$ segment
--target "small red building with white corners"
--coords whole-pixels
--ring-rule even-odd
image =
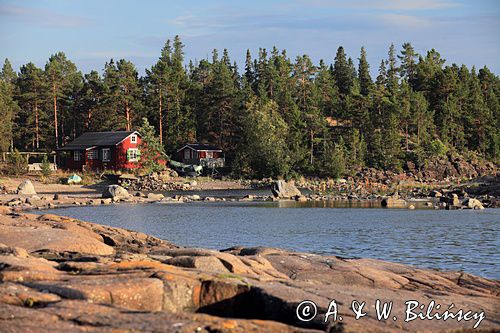
[[[119,170],[134,169],[139,167],[140,154],[139,145],[141,141],[141,135],[136,131],[118,131],[114,132],[87,132],[78,137],[74,140],[61,148],[57,149],[57,163],[59,168],[84,171],[87,170]]]

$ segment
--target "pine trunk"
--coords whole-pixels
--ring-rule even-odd
[[[56,86],[54,82],[53,87],[53,101],[54,121],[54,126],[55,140],[55,144],[56,148],[59,148],[58,126],[57,107],[57,103]]]
[[[39,147],[39,122],[38,107],[38,103],[39,102],[35,101],[35,148],[38,149]]]
[[[159,97],[159,139],[161,146],[163,143],[163,130],[162,109],[162,98],[163,98],[161,89],[160,88]]]
[[[89,130],[90,128],[91,121],[92,115],[92,108],[90,108],[87,113],[87,118],[86,129]]]
[[[311,147],[310,150],[310,163],[312,166],[313,162],[314,148],[314,142],[313,144],[314,137],[314,133],[312,129],[310,132]]]
[[[409,151],[408,132],[408,123],[405,124],[405,128],[406,144],[406,149],[407,153]]]
[[[126,131],[130,131],[131,129],[130,112],[130,108],[128,103],[126,100],[125,104],[126,118]]]

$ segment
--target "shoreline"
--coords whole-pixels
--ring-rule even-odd
[[[293,311],[302,299],[312,300],[320,306],[320,313],[326,313],[329,299],[336,299],[345,318],[342,325],[346,332],[391,332],[425,330],[472,329],[473,322],[422,320],[407,323],[376,320],[374,313],[368,313],[365,320],[355,320],[349,313],[347,304],[356,299],[371,303],[378,299],[392,299],[399,318],[404,318],[404,301],[417,299],[426,304],[426,294],[432,293],[440,304],[453,303],[457,307],[474,311],[485,310],[485,317],[478,329],[499,329],[496,319],[500,314],[496,305],[500,299],[500,281],[486,279],[465,273],[436,271],[371,259],[349,259],[288,251],[272,248],[243,248],[235,247],[221,251],[179,247],[166,241],[137,232],[105,226],[50,214],[39,215],[11,212],[4,208],[0,217],[0,259],[2,263],[0,293],[0,309],[14,318],[0,321],[6,332],[30,331],[34,324],[23,315],[35,316],[45,323],[47,330],[76,332],[87,327],[103,332],[110,328],[130,329],[140,327],[146,332],[153,321],[161,323],[164,331],[190,331],[194,326],[232,332],[245,332],[252,329],[261,332],[293,332],[328,329],[340,323],[324,323],[321,316],[309,322],[298,321]],[[131,317],[127,315],[130,310],[139,310],[142,315]],[[110,316],[114,319],[104,325],[101,318]],[[255,311],[255,304],[259,304],[263,311]],[[182,324],[178,327],[172,326],[174,321]]]
[[[304,204],[328,203],[331,208],[353,205],[357,208],[368,208],[363,205],[368,204],[369,208],[378,207],[401,209],[448,209],[452,210],[469,209],[483,209],[483,204],[488,208],[497,208],[499,202],[495,199],[484,203],[465,194],[460,197],[453,192],[445,196],[438,191],[432,196],[417,196],[399,195],[397,192],[391,195],[380,195],[374,194],[362,197],[350,194],[339,195],[335,194],[319,194],[311,193],[288,197],[274,197],[269,189],[253,189],[249,188],[241,189],[192,190],[184,191],[150,191],[146,192],[134,191],[125,197],[115,198],[103,198],[102,194],[108,185],[82,191],[82,185],[59,185],[57,189],[37,191],[33,194],[0,193],[0,206],[7,206],[20,211],[39,210],[89,205],[93,206],[124,203],[122,202],[143,204],[152,203],[165,203],[216,202],[276,202]],[[469,205],[468,200],[473,200],[478,207]],[[213,192],[222,192],[217,196]],[[270,194],[262,194],[263,190]],[[253,194],[257,191],[261,194]],[[238,192],[232,195],[231,192]],[[37,184],[37,188],[41,186]]]

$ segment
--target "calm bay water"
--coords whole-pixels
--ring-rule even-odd
[[[53,213],[116,227],[126,228],[150,234],[183,246],[223,249],[233,246],[268,246],[300,251],[348,257],[368,257],[418,266],[446,270],[459,270],[490,278],[500,279],[500,210],[471,211],[417,210],[369,208],[314,208],[293,203],[218,202],[208,203],[199,202],[182,204],[126,204],[91,207],[79,207],[56,209]]]

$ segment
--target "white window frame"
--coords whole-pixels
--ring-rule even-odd
[[[130,141],[132,142],[130,143],[137,143],[137,135],[133,134],[135,135],[131,135]]]
[[[127,160],[130,162],[138,162],[139,160],[137,154],[139,150],[140,149],[134,148],[130,148],[127,150],[131,153],[129,153],[130,159]],[[132,154],[133,152],[135,157],[132,157]]]
[[[103,148],[102,151],[102,161],[105,162],[110,162],[111,159],[110,148]]]
[[[97,160],[99,156],[98,155],[98,150],[92,149],[94,150],[88,150],[87,153],[87,159],[90,160]]]
[[[80,161],[81,159],[81,152],[76,150],[74,151],[73,152],[73,160],[76,161]]]

